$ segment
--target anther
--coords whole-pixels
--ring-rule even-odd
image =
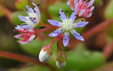
[[[37,5],[40,6],[40,4]]]
[[[77,16],[76,14],[75,16]]]
[[[62,14],[57,14],[60,16]]]
[[[82,21],[84,21],[83,19]]]
[[[74,9],[73,12],[75,12]]]
[[[67,13],[68,13],[67,9],[66,12]]]
[[[60,11],[63,12],[63,10]]]

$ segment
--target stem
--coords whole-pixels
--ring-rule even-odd
[[[84,34],[83,35],[84,39],[86,40],[95,34],[99,33],[100,32],[110,25],[110,23],[111,25],[113,21],[113,17],[112,19],[105,21],[101,23],[87,32]],[[69,49],[73,47],[75,44],[76,42],[76,45],[79,41],[80,43],[80,41],[73,39],[75,40],[72,40],[70,44],[72,45],[69,47]]]
[[[59,35],[53,39],[51,43],[50,41],[50,44],[53,44],[56,40],[60,38],[60,35]]]
[[[8,18],[10,21],[11,17],[12,12],[4,7],[4,6],[0,4],[0,6],[3,12]]]
[[[36,59],[25,56],[20,55],[8,52],[2,51],[0,51],[0,57],[2,57],[15,60],[23,62],[28,63],[36,64],[48,67],[52,69],[52,71],[54,70],[54,68],[48,64],[46,63],[42,63]]]
[[[112,41],[108,43],[105,47],[103,51],[104,56],[105,54],[106,59],[107,59],[111,56],[113,49],[113,41]]]

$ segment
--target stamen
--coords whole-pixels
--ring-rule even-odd
[[[57,14],[60,16],[62,14]]]
[[[40,6],[40,4],[37,5]]]
[[[68,18],[68,11],[66,9],[67,16],[67,20]]]
[[[82,21],[84,21],[83,19]]]
[[[63,10],[60,11],[63,12]]]

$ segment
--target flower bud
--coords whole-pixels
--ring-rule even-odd
[[[63,68],[66,64],[67,57],[65,53],[62,51],[58,53],[56,57],[56,64],[58,68]]]
[[[50,57],[52,54],[52,49],[51,44],[47,44],[49,45],[44,46],[41,50],[39,54],[39,58],[40,62],[44,62],[48,61]]]

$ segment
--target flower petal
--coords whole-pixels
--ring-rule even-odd
[[[33,41],[35,37],[35,35],[31,35],[29,39],[29,41]]]
[[[60,30],[62,29],[58,29],[48,35],[51,37],[55,37],[59,35],[59,33],[60,35],[62,31]]]
[[[77,14],[77,10],[76,10],[71,14],[70,19],[74,21],[76,18]]]
[[[17,41],[22,44],[26,44],[30,42],[28,41]]]
[[[59,12],[61,20],[65,20],[66,19],[66,15],[64,13],[62,9],[61,8]]]
[[[78,2],[78,0],[74,0],[74,4],[75,6]]]
[[[26,17],[20,15],[18,16],[20,20],[26,22],[27,21]]]
[[[31,29],[35,27],[36,26],[24,25],[21,27],[24,28]]]
[[[26,6],[26,7],[29,13],[34,12],[32,8],[27,5]]]
[[[89,23],[90,22],[82,22],[78,23],[74,23],[78,25],[76,25],[77,28],[82,27],[83,27]]]
[[[16,38],[24,38],[26,36],[23,34],[19,34],[14,36]]]
[[[92,16],[92,13],[90,13],[85,17],[87,18]]]
[[[94,1],[95,0],[91,0],[88,5],[87,8],[91,7],[93,5]]]
[[[63,41],[63,45],[66,46],[68,45],[69,39],[69,33],[64,33]]]
[[[90,13],[91,12],[93,11],[95,7],[93,5],[90,9]]]
[[[34,9],[38,15],[38,18],[40,18],[40,12],[38,7],[33,3],[32,4],[34,5]]]
[[[75,30],[71,31],[71,32],[75,38],[79,40],[84,41],[84,38]]]
[[[82,16],[86,11],[86,9],[85,9],[81,10],[81,12],[79,14],[79,16]]]
[[[48,18],[48,22],[52,25],[56,26],[60,26],[59,25],[60,22],[55,20],[49,20]]]

